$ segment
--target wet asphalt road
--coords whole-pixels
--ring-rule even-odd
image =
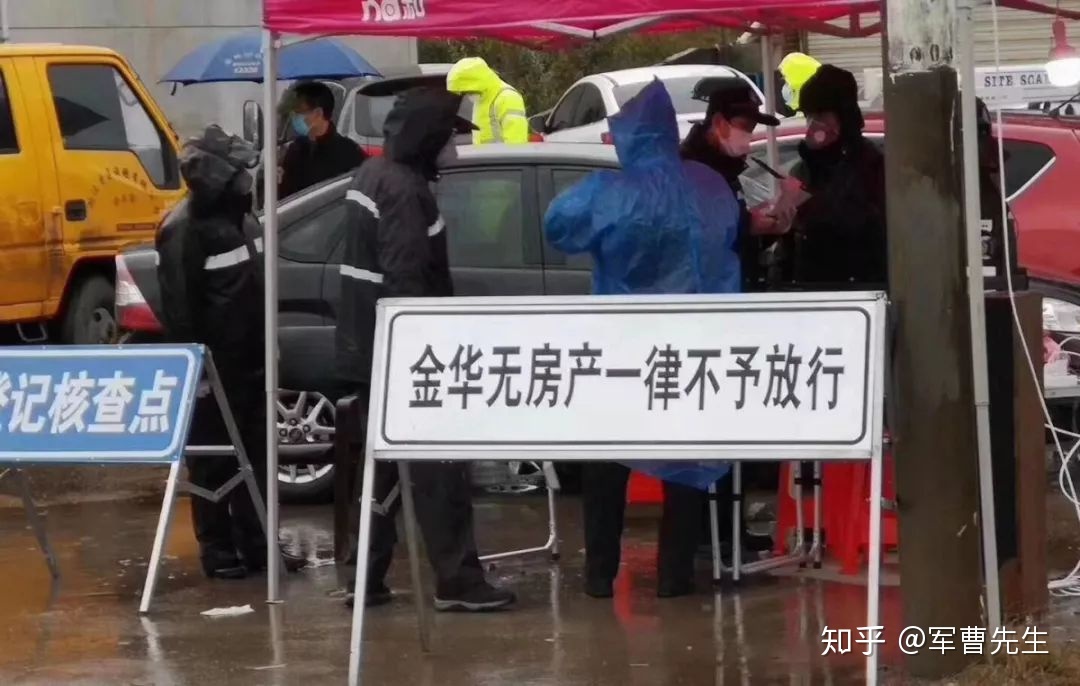
[[[285,579],[285,604],[265,605],[265,577],[213,582],[201,578],[186,502],[181,504],[152,614],[142,619],[136,613],[159,504],[152,501],[121,501],[55,506],[48,510],[48,526],[64,576],[54,587],[18,508],[0,509],[0,684],[276,685],[345,683],[351,616],[335,593],[339,583],[333,560],[329,507],[285,508],[283,521],[286,544],[315,565]],[[436,615],[432,655],[419,650],[404,558],[395,563],[390,584],[399,596],[392,605],[369,611],[363,671],[366,684],[407,686],[737,684],[862,684],[861,647],[841,658],[821,658],[821,626],[855,628],[865,624],[865,588],[857,584],[810,578],[806,572],[765,579],[715,596],[706,591],[709,563],[701,561],[697,596],[670,600],[655,598],[655,523],[648,517],[631,520],[624,541],[624,559],[614,601],[588,599],[580,592],[582,563],[579,503],[567,497],[559,506],[564,559],[556,566],[541,558],[502,563],[490,577],[517,590],[521,601],[516,611],[487,615]],[[484,553],[541,543],[546,533],[546,512],[540,497],[478,502],[478,530]],[[901,627],[898,587],[885,588],[881,614],[885,627]],[[213,619],[199,615],[206,609],[251,603],[253,614]],[[899,665],[901,656],[895,645],[885,647],[884,665]]]

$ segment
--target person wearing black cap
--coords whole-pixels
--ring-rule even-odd
[[[791,171],[811,197],[798,208],[793,230],[782,239],[783,255],[781,266],[784,281],[798,288],[836,289],[881,286],[887,282],[884,159],[878,148],[863,136],[864,120],[858,104],[858,89],[854,76],[847,71],[826,63],[802,87],[799,104],[807,119],[807,134],[799,149],[800,160]]]
[[[745,80],[735,77],[711,77],[700,80],[693,91],[693,98],[708,102],[705,120],[694,125],[682,146],[682,158],[705,164],[724,177],[739,201],[741,212],[739,232],[739,248],[742,264],[744,291],[760,291],[764,276],[760,264],[762,244],[756,237],[780,234],[787,228],[787,222],[771,214],[764,208],[747,208],[739,176],[747,169],[747,160],[754,131],[758,125],[777,126],[780,121],[774,116],[761,111],[762,102],[757,94]]]
[[[683,158],[704,164],[718,173],[725,179],[738,200],[740,209],[739,234],[737,249],[740,255],[743,292],[763,291],[765,276],[762,261],[765,242],[782,233],[790,226],[790,218],[771,215],[765,208],[747,208],[739,176],[746,170],[752,135],[758,125],[777,126],[780,121],[774,116],[761,111],[762,101],[747,82],[737,77],[709,77],[697,83],[692,97],[709,102],[705,121],[695,124],[683,143],[681,151]],[[733,480],[728,476],[718,482],[716,491],[719,502],[717,525],[722,548],[731,546]],[[751,535],[742,522],[742,542],[747,552],[760,552],[772,548],[771,537]],[[683,498],[688,501],[686,512],[701,512],[700,519],[707,522],[707,510],[704,495],[699,491],[687,490]],[[699,536],[709,530],[696,523],[681,522],[682,528],[694,537],[685,544],[697,546]],[[758,466],[750,464],[743,472],[749,476]]]
[[[347,206],[345,255],[340,269],[342,299],[336,334],[336,354],[340,377],[363,399],[368,399],[376,318],[376,303],[380,298],[453,296],[448,254],[446,226],[431,189],[455,132],[471,132],[474,126],[456,115],[462,98],[436,88],[415,88],[400,94],[386,119],[384,156],[371,159],[359,168],[346,195]],[[416,514],[436,580],[435,605],[437,610],[483,611],[504,607],[515,602],[514,593],[488,585],[478,557],[473,528],[473,511],[466,463],[416,463],[412,469]],[[395,519],[401,505],[396,465],[379,463],[376,470],[368,581],[364,601],[367,605],[383,604],[392,598],[385,582],[396,542]],[[356,491],[363,479],[356,477]]]

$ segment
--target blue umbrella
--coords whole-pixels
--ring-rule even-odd
[[[262,34],[255,32],[235,35],[203,45],[181,59],[160,81],[186,85],[198,83],[229,82],[263,82]],[[340,79],[365,76],[381,77],[375,68],[354,50],[334,39],[325,38],[290,44],[279,52],[278,80],[327,79]]]

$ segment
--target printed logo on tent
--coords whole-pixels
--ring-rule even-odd
[[[388,22],[407,21],[421,19],[426,16],[424,0],[362,0],[363,12],[363,21]]]

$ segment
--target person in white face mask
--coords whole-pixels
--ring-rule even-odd
[[[762,103],[757,94],[744,79],[733,77],[709,77],[701,80],[694,88],[693,98],[709,102],[705,120],[693,126],[682,146],[682,158],[707,165],[725,178],[739,202],[741,211],[739,232],[743,274],[744,290],[759,290],[760,270],[758,265],[759,245],[751,236],[766,236],[782,233],[787,227],[787,222],[779,221],[764,208],[747,208],[739,177],[746,169],[753,133],[758,125],[777,126],[780,120],[760,110]]]
[[[761,266],[762,243],[785,231],[790,224],[771,215],[765,207],[748,209],[739,176],[746,170],[753,132],[758,125],[776,126],[780,123],[776,117],[761,111],[761,100],[747,82],[737,77],[708,77],[695,84],[693,97],[708,102],[706,119],[693,127],[681,147],[682,159],[698,162],[711,168],[726,180],[739,203],[739,224],[736,248],[740,259],[743,293],[763,290],[765,271]],[[721,499],[718,522],[721,546],[725,556],[731,555],[732,481],[728,475],[717,483],[717,494]],[[773,548],[770,536],[752,535],[742,522],[742,538],[744,559],[753,559],[753,555]],[[697,508],[704,521],[707,510],[704,497],[693,503],[688,496],[683,504],[688,511]],[[686,539],[682,544],[693,546],[699,542]],[[697,531],[708,531],[708,527],[698,527]],[[745,473],[752,478],[751,470]]]

